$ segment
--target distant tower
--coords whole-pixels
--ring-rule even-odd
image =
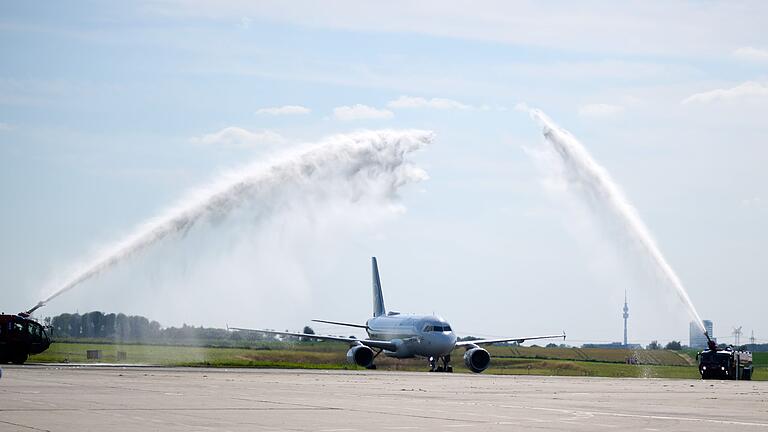
[[[754,330],[752,330],[750,340],[750,344],[754,346],[755,345],[755,341]],[[751,348],[754,349],[754,348],[755,347]]]
[[[625,347],[628,346],[627,333],[627,322],[629,315],[628,311],[629,311],[628,305],[627,302],[626,289],[625,291],[625,302],[623,308],[624,330],[624,334],[623,343]]]

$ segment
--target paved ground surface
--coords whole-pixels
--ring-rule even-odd
[[[383,372],[379,371],[313,371],[90,367],[6,366],[0,379],[0,430],[94,431],[196,430],[301,431],[446,431],[466,429],[481,430],[555,430],[578,431],[612,430],[651,431],[686,430],[703,432],[709,430],[768,431],[768,382],[721,382],[682,380],[506,376]]]

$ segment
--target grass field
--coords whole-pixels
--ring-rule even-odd
[[[53,343],[47,351],[29,358],[29,362],[110,363],[122,363],[173,366],[179,365],[185,366],[269,367],[343,368],[347,368],[345,361],[346,345],[325,343],[287,344],[270,343],[255,349],[237,348],[219,348],[161,345],[144,345],[132,344],[124,345],[93,343]],[[100,360],[87,360],[86,350],[101,350],[102,356]],[[118,352],[125,352],[125,360],[118,361]]]
[[[758,353],[753,353],[753,363],[756,367],[767,368],[768,368],[768,352],[760,352]]]
[[[694,358],[684,352],[664,350],[637,350],[615,349],[581,348],[539,347],[495,346],[487,348],[494,358],[522,358],[581,361],[615,363],[626,363],[628,358],[635,357],[641,365],[690,366],[696,364]]]
[[[346,344],[325,342],[283,343],[263,343],[255,348],[224,348],[128,344],[124,345],[97,343],[55,343],[44,353],[30,357],[30,362],[59,362],[86,363],[91,362],[186,366],[285,368],[360,369],[345,362]],[[494,346],[488,348],[493,357],[488,373],[524,375],[551,375],[698,379],[699,375],[692,358],[686,354],[672,351],[634,351],[602,349],[520,347],[504,347]],[[427,368],[426,361],[417,359],[398,360],[380,356],[375,363],[381,369],[423,371]],[[768,353],[755,353],[756,370],[753,379],[768,380]],[[467,372],[462,363],[462,352],[456,351],[454,355],[455,372]],[[97,361],[86,359],[86,350],[101,350],[102,358]],[[630,365],[625,363],[626,357],[634,354],[644,364]],[[125,360],[118,361],[118,351],[125,352]]]

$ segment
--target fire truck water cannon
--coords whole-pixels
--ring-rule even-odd
[[[708,342],[707,343],[708,349],[711,351],[717,351],[718,347],[717,348],[717,343],[715,342],[711,339],[709,334],[705,330],[704,334],[707,339]]]
[[[27,316],[29,316],[33,314],[33,312],[34,312],[41,307],[45,306],[45,302],[41,301],[36,304],[36,305],[26,312],[25,312]]]

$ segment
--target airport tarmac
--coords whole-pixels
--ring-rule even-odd
[[[732,382],[688,380],[518,376],[370,371],[334,371],[231,369],[40,366],[4,366],[0,386],[0,431],[147,431],[316,431],[320,432],[462,430],[556,430],[579,431],[612,430],[651,431],[701,431],[726,428],[741,431],[768,430],[768,382]]]

